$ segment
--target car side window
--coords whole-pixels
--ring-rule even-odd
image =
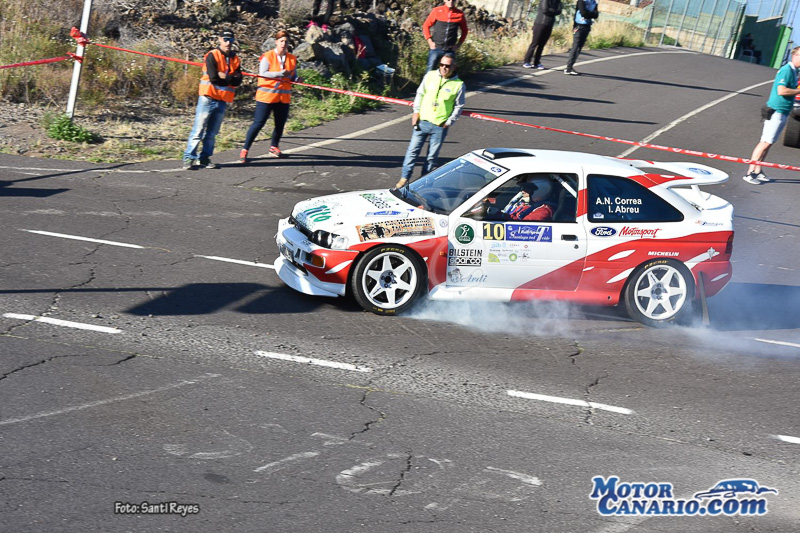
[[[510,179],[484,197],[465,213],[465,217],[478,220],[493,221],[509,220],[505,214],[509,212],[522,195],[522,183],[528,180],[545,180],[551,184],[551,191],[545,201],[550,207],[553,212],[552,218],[545,221],[550,222],[575,222],[576,217],[578,181],[577,175],[567,174],[537,173],[529,173],[516,176]]]
[[[677,222],[683,220],[683,214],[676,208],[645,187],[628,178],[602,175],[588,175],[588,217],[590,222],[606,223],[625,222]]]

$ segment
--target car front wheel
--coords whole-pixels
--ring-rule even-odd
[[[793,110],[790,115],[787,121],[784,137],[784,145],[795,148],[800,148],[800,114]]]
[[[398,245],[382,245],[374,248],[365,253],[356,266],[351,281],[351,288],[356,301],[366,310],[382,315],[401,313],[410,307],[427,282],[424,264],[412,250]]]
[[[652,326],[657,326],[680,320],[690,315],[693,307],[694,285],[692,274],[683,264],[673,260],[653,260],[639,267],[631,276],[625,290],[624,298],[628,314],[633,318],[645,324]]]

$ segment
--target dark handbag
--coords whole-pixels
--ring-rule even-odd
[[[766,121],[770,120],[775,110],[766,105],[764,105],[761,109],[761,115],[762,119]]]

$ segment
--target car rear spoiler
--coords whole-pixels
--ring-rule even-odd
[[[693,193],[693,198],[687,197],[685,198],[699,209],[707,209],[720,207],[717,198],[700,190],[701,186],[720,184],[729,180],[728,174],[712,167],[692,162],[662,162],[616,158],[624,160],[628,164],[649,174],[664,173],[675,176],[662,184],[665,188],[682,187],[690,187]]]
[[[672,179],[663,185],[669,188],[679,186],[700,186],[720,184],[726,182],[729,178],[728,174],[712,167],[692,162],[663,162],[614,158],[622,160],[634,167],[650,173],[674,174],[679,179]],[[661,170],[666,172],[657,172]]]

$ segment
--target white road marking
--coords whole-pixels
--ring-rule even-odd
[[[254,472],[275,471],[282,469],[287,463],[303,459],[312,458],[318,456],[319,452],[302,452],[304,453],[295,454],[279,460],[254,469]]]
[[[88,324],[57,319],[34,315],[11,313],[4,313],[2,317],[23,320],[34,321],[72,328],[79,329],[96,331],[106,333],[114,334],[123,332],[122,330],[115,328],[103,326],[99,326]]]
[[[509,396],[527,399],[537,400],[591,408],[629,415],[635,413],[631,409],[581,400],[531,393],[513,390],[506,390]]]
[[[716,100],[702,106],[682,116],[639,141],[644,143],[648,143],[657,137],[675,127],[690,118],[706,110],[727,100],[750,90],[774,82],[771,78],[770,80],[758,83],[741,89],[728,94]],[[618,157],[626,157],[642,147],[637,146],[633,146],[622,152]]]
[[[784,442],[796,444],[800,444],[800,438],[796,437],[789,436],[783,435],[774,435],[775,438]]]
[[[782,341],[778,341],[766,339],[756,338],[754,340],[761,342],[791,347],[800,348],[800,344],[793,343]]]
[[[237,456],[251,451],[253,447],[251,443],[222,429],[222,437],[212,434],[203,436],[202,441],[222,441],[226,448],[216,451],[208,451],[191,453],[189,445],[185,444],[164,444],[163,449],[168,453],[179,456],[185,456],[189,459],[212,460]]]
[[[273,269],[274,271],[274,266],[271,264],[258,263],[247,261],[235,259],[221,257],[215,256],[195,255],[195,257],[205,258],[207,259],[225,262],[257,267],[264,268]]]
[[[146,247],[137,245],[112,241],[84,237],[38,230],[31,230],[23,229],[22,231],[38,234],[74,240],[86,241],[91,242],[129,248],[143,249]]]
[[[195,384],[205,379],[219,377],[219,374],[207,374],[191,380],[186,380],[170,385],[154,389],[142,391],[126,395],[88,403],[52,411],[43,412],[27,416],[0,420],[0,426],[8,425],[67,413],[136,398]]]
[[[255,354],[262,357],[313,365],[340,369],[345,370],[361,372],[372,372],[371,368],[344,363],[320,359],[310,358],[300,356],[296,356],[271,352],[260,351],[256,351]]]
[[[542,485],[542,481],[537,477],[522,473],[497,468],[489,466],[485,467],[485,471],[497,472],[505,475],[510,478],[518,480],[525,484],[531,485],[538,486]]]

